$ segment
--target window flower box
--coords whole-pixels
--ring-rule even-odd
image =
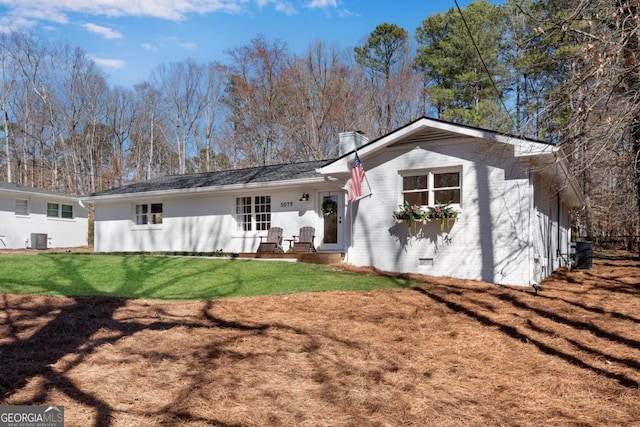
[[[393,217],[397,223],[404,222],[407,224],[410,235],[411,237],[411,227],[415,228],[416,222],[420,222],[426,224],[432,219],[441,221],[441,232],[445,232],[445,227],[450,225],[451,221],[457,221],[458,213],[449,203],[445,204],[438,204],[432,207],[427,207],[426,210],[417,205],[412,205],[405,200],[404,204],[399,206],[399,210],[393,212]]]
[[[429,207],[427,213],[427,217],[430,219],[436,219],[440,220],[441,226],[441,232],[445,232],[445,225],[450,228],[451,221],[456,221],[458,216],[458,212],[448,203],[446,204],[438,204],[433,207]]]

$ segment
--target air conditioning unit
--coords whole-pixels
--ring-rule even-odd
[[[30,242],[31,240],[31,249],[34,249],[43,250],[47,249],[48,235],[46,234],[37,233],[33,233],[32,232]]]

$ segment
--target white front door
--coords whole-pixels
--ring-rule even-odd
[[[319,195],[319,211],[321,216],[318,236],[320,239],[320,246],[318,249],[322,251],[343,251],[343,229],[344,205],[342,192],[321,192]]]

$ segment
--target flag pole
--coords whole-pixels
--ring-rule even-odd
[[[358,192],[360,195],[351,199],[352,184],[349,185],[349,201],[352,203],[361,199],[372,196],[372,190],[366,174],[364,171],[364,167],[360,161],[357,149],[354,149],[354,166],[357,158],[358,163],[358,167],[362,169],[362,176],[367,185],[369,192],[368,194],[362,195],[362,187],[360,182],[359,186],[359,190]],[[351,181],[353,184],[354,177],[353,172],[352,173]],[[352,164],[352,171],[353,171],[353,166]]]
[[[361,198],[365,198],[363,197],[371,196],[372,194],[372,192],[370,184],[367,176],[365,172],[364,177],[366,182],[369,189],[369,194],[368,194],[364,196],[359,197]]]
[[[346,258],[348,263],[349,259],[349,249],[353,246],[354,224],[354,217],[353,213],[354,209],[354,203],[365,197],[372,196],[371,187],[361,162],[356,148],[354,151],[354,161],[352,165],[351,184],[350,182],[348,190],[349,204],[349,217],[350,215],[349,223],[350,227],[349,240],[349,244],[347,248],[347,253]],[[362,196],[362,177],[365,180],[369,189],[369,194]]]
[[[350,233],[349,246],[347,247],[346,260],[348,263],[349,261],[349,249],[352,247],[353,243],[353,229],[354,225],[353,220],[353,204],[354,200],[351,200],[349,204],[350,224]]]

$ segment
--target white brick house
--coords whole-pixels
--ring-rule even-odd
[[[11,183],[0,182],[0,249],[45,248],[61,248],[87,246],[88,242],[88,210],[81,207],[77,197],[60,193],[22,186]]]
[[[569,210],[583,205],[580,190],[570,176],[557,147],[549,144],[427,118],[421,118],[371,143],[357,131],[340,134],[341,156],[336,160],[278,165],[237,170],[159,178],[83,197],[95,210],[95,251],[205,251],[250,252],[255,250],[269,227],[282,227],[286,238],[296,234],[301,226],[316,227],[316,247],[320,252],[344,252],[346,262],[361,266],[373,266],[386,271],[412,272],[481,280],[503,284],[526,285],[539,281],[567,261],[570,242]],[[421,224],[410,230],[391,215],[405,199],[421,200],[425,208],[444,194],[451,199],[460,216],[442,229],[439,220]],[[346,199],[354,156],[356,147],[366,173],[364,193],[371,193],[352,204]]]
[[[557,146],[436,120],[423,118],[375,141],[363,145],[358,151],[371,187],[371,195],[354,203],[347,215],[353,218],[352,239],[346,253],[346,261],[356,265],[372,265],[384,270],[483,280],[493,283],[527,285],[541,280],[568,260],[570,241],[570,209],[582,207],[583,200],[579,189],[568,173]],[[459,213],[458,219],[445,224],[443,232],[441,222],[436,220],[418,225],[409,231],[405,223],[396,223],[391,216],[409,194],[419,192],[431,206],[438,191],[455,196],[453,205]],[[321,168],[322,175],[347,180],[354,153],[350,153]],[[415,182],[425,182],[424,188],[416,188]],[[438,182],[446,182],[449,187],[438,188]],[[410,190],[403,187],[413,182]]]

